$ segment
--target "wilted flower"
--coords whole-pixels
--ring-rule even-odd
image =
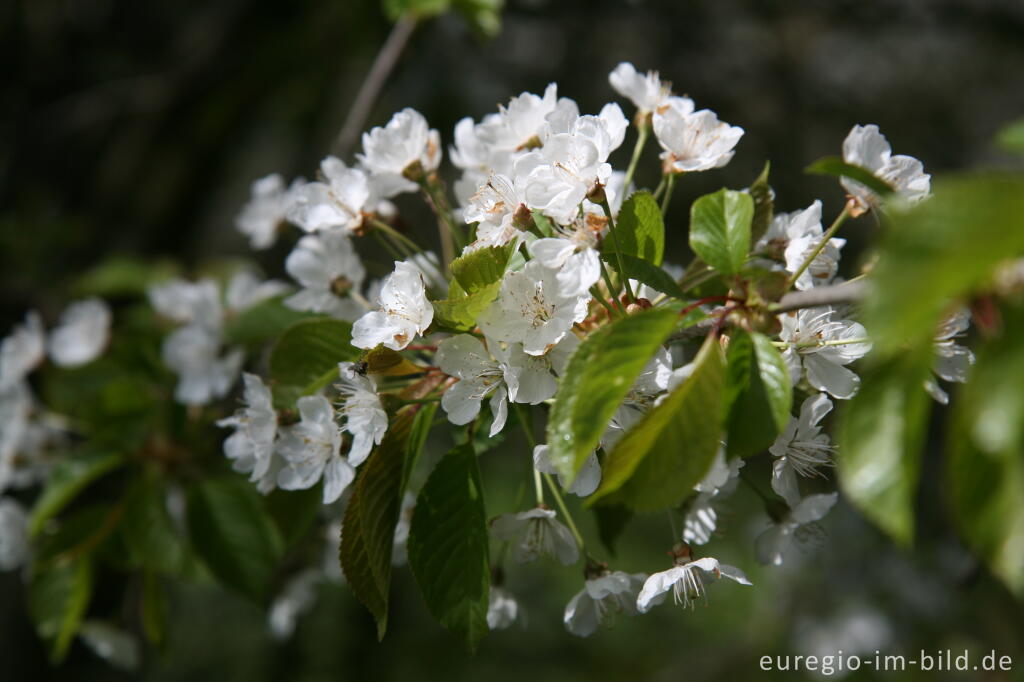
[[[565,565],[575,564],[579,558],[579,550],[570,530],[555,518],[556,514],[553,510],[542,507],[536,508],[515,514],[504,514],[491,521],[491,534],[496,540],[512,542],[512,558],[519,563],[533,562],[542,557],[554,560]]]
[[[676,565],[669,570],[653,574],[647,578],[637,599],[637,608],[640,613],[646,613],[651,607],[664,601],[664,594],[671,589],[676,604],[693,607],[698,599],[706,599],[705,580],[716,580],[725,577],[744,585],[752,585],[743,572],[736,567],[720,564],[718,560],[710,557],[693,560],[689,548],[685,545],[678,545],[674,553],[676,557]]]
[[[798,503],[800,497],[798,489],[796,474],[807,477],[817,475],[819,467],[831,465],[831,455],[834,450],[827,434],[821,433],[820,421],[834,406],[825,393],[819,393],[806,398],[800,408],[799,419],[791,417],[786,426],[769,448],[770,453],[777,458],[773,464],[772,489],[792,506]]]
[[[795,535],[803,528],[822,519],[834,505],[838,497],[837,493],[811,495],[798,501],[778,518],[772,526],[759,535],[755,544],[758,559],[762,564],[781,565],[783,561],[783,555],[788,549]]]
[[[609,572],[605,571],[600,575],[587,579],[583,589],[574,596],[567,605],[563,617],[563,622],[570,633],[583,637],[589,636],[601,626],[609,627],[617,614],[624,613],[632,615],[636,613],[637,594],[647,577],[645,574],[630,574],[620,571]]]

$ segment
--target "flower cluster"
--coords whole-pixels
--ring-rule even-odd
[[[661,80],[624,62],[609,75],[610,85],[637,109],[631,123],[616,102],[588,115],[551,83],[542,94],[522,93],[477,122],[467,117],[455,125],[449,157],[457,172],[452,200],[441,177],[442,136],[411,108],[365,134],[353,164],[329,155],[313,180],[288,183],[276,173],[257,181],[236,225],[256,250],[290,238],[292,249],[281,266],[295,285],[241,271],[227,279],[167,280],[148,288],[149,303],[163,325],[162,362],[175,376],[174,398],[194,414],[229,395],[242,376],[241,406],[215,423],[231,430],[222,452],[263,493],[319,488],[323,518],[334,535],[328,554],[336,556],[337,521],[351,510],[353,484],[386,439],[414,443],[388,484],[399,496],[373,511],[398,510],[394,518],[373,518],[375,533],[395,522],[392,560],[416,562],[415,535],[418,478],[410,474],[427,433],[410,436],[409,418],[441,408],[456,442],[484,449],[516,427],[524,430],[528,447],[519,447],[537,500],[493,517],[486,529],[499,557],[523,564],[546,559],[568,566],[584,563],[584,584],[563,612],[567,631],[586,637],[621,614],[644,614],[671,594],[684,607],[705,601],[709,584],[723,577],[750,586],[743,570],[693,553],[720,535],[719,516],[744,481],[765,499],[768,525],[753,548],[760,563],[777,565],[838,500],[835,492],[819,492],[835,451],[823,423],[835,400],[850,400],[860,389],[855,363],[872,350],[871,338],[851,304],[779,309],[782,294],[835,287],[844,281],[839,259],[846,242],[835,233],[847,218],[884,209],[884,199],[854,179],[841,178],[849,197],[840,218],[825,228],[821,200],[794,212],[776,212],[742,245],[742,269],[708,252],[685,269],[662,261],[671,193],[688,173],[713,171],[731,162],[744,133]],[[666,506],[674,521],[670,568],[647,575],[613,570],[595,558],[561,493],[598,503],[644,465],[610,468],[617,456],[643,446],[637,434],[673,421],[662,416],[700,389],[707,356],[724,359],[743,338],[755,338],[780,371],[785,399],[800,408],[754,452],[740,452],[728,428],[703,439],[701,460]],[[112,313],[99,299],[70,305],[47,337],[39,315],[31,312],[0,347],[0,490],[33,483],[55,420],[34,399],[26,377],[48,355],[60,367],[93,361],[106,345]],[[841,147],[844,160],[873,175],[911,202],[927,197],[930,178],[912,157],[895,156],[875,126],[855,126]],[[603,350],[632,371],[613,366],[582,389],[581,377],[604,358],[589,350],[632,322],[661,311],[675,322],[639,359],[612,345]],[[935,375],[945,381],[965,381],[973,354],[954,340],[968,330],[968,314],[956,311],[935,333]],[[401,226],[398,196],[419,192],[437,216],[442,258],[422,249]],[[0,570],[22,564],[27,553],[26,514],[14,499],[0,498]],[[235,331],[238,321],[267,307],[291,321],[268,358]],[[275,632],[289,633],[322,570],[297,574],[271,612]],[[590,442],[568,465],[564,452],[576,443],[567,435],[536,443],[534,419],[558,410],[584,424],[575,435]],[[512,591],[496,579],[489,592],[488,627],[508,627],[521,612]],[[653,193],[634,188],[637,163],[651,135],[660,147],[660,181]],[[370,237],[392,256],[380,280],[370,280],[358,246]],[[746,456],[760,452],[771,463],[770,494],[740,471]],[[318,322],[336,336],[290,347],[296,328]],[[632,127],[637,131],[632,163],[620,170],[611,165]],[[774,193],[766,186],[728,194],[738,204]],[[926,388],[939,402],[949,398],[935,379]],[[691,341],[706,338],[699,353]]]

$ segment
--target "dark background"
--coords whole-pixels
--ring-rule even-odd
[[[309,177],[332,144],[358,87],[390,26],[376,2],[207,0],[156,3],[119,0],[26,0],[0,4],[0,52],[4,64],[0,104],[0,319],[6,328],[29,307],[40,307],[52,320],[76,275],[115,253],[174,257],[193,267],[212,258],[248,252],[232,223],[253,179],[272,172]],[[835,154],[854,123],[878,123],[898,153],[915,155],[931,173],[1009,163],[989,143],[1001,124],[1024,114],[1024,4],[1019,0],[783,0],[623,1],[511,0],[499,38],[481,42],[453,15],[419,28],[366,124],[379,125],[404,105],[419,109],[449,144],[452,125],[465,114],[478,118],[521,91],[541,92],[550,80],[589,113],[615,97],[606,75],[622,59],[659,71],[677,90],[747,131],[727,169],[687,178],[674,195],[678,222],[693,197],[724,185],[744,188],[770,158],[778,208],[792,211],[822,197],[827,219],[839,211],[843,197],[833,180],[804,176],[800,170],[819,156]],[[530,629],[492,634],[471,659],[428,618],[407,572],[397,572],[390,638],[378,646],[368,617],[342,588],[325,588],[319,606],[288,645],[270,641],[259,609],[206,588],[186,588],[172,610],[174,624],[167,652],[146,657],[147,680],[510,679],[769,679],[755,668],[760,654],[808,652],[807,641],[837,623],[859,618],[880,635],[884,654],[951,647],[1018,655],[1024,634],[1019,605],[977,567],[951,536],[935,474],[923,478],[920,540],[912,552],[897,551],[841,504],[813,549],[782,571],[749,571],[757,587],[714,586],[709,607],[690,614],[666,607],[583,642],[563,632],[560,608],[579,587],[579,577],[555,570],[525,569],[510,584],[527,603]],[[24,616],[17,575],[0,575],[0,679],[110,679],[114,675],[79,647],[62,670],[51,672]],[[760,531],[756,499],[740,495],[727,519],[728,536],[712,546],[724,562],[753,566],[751,539]],[[660,518],[643,522],[621,568],[651,571],[644,534],[668,540]],[[278,275],[286,246],[256,258]],[[654,150],[649,146],[639,183],[655,181]],[[624,168],[632,137],[614,160]]]

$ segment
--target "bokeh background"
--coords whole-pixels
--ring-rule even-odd
[[[249,253],[232,223],[253,179],[277,170],[288,177],[310,176],[334,142],[353,98],[391,24],[374,0],[186,0],[162,3],[119,0],[14,0],[0,5],[0,103],[0,320],[5,330],[31,306],[56,315],[71,283],[89,268],[117,253],[181,260],[191,269],[212,259]],[[773,675],[757,669],[759,656],[844,651],[907,653],[948,648],[1013,655],[1018,671],[1000,676],[932,674],[918,679],[1024,679],[1024,621],[1020,605],[971,558],[953,534],[943,503],[935,437],[922,481],[918,538],[913,550],[898,550],[842,503],[782,569],[756,569],[751,540],[768,524],[756,495],[741,489],[725,513],[725,534],[708,552],[747,570],[756,587],[714,585],[708,606],[691,613],[665,606],[582,641],[564,632],[560,608],[579,589],[581,575],[535,566],[510,572],[508,584],[525,605],[529,626],[489,635],[473,658],[430,619],[406,570],[396,571],[389,636],[378,645],[371,619],[343,587],[326,586],[290,641],[272,640],[260,608],[208,586],[183,586],[173,601],[167,649],[147,652],[142,670],[133,675],[112,671],[78,645],[62,669],[51,669],[26,617],[18,575],[0,575],[0,680],[521,680],[684,680],[800,679],[804,673]],[[695,196],[722,186],[745,187],[770,158],[777,209],[796,210],[821,197],[826,216],[838,213],[843,196],[831,179],[804,176],[801,169],[818,157],[835,154],[853,123],[878,123],[898,152],[918,156],[931,172],[1012,163],[993,149],[991,139],[1002,124],[1024,113],[1024,3],[1017,0],[509,0],[499,37],[482,41],[457,16],[445,15],[419,27],[366,123],[377,126],[405,105],[419,109],[446,139],[461,116],[480,117],[520,91],[540,92],[552,80],[587,113],[614,99],[606,75],[621,59],[659,71],[675,88],[747,131],[729,167],[682,182],[674,197],[677,243],[683,242],[685,209]],[[657,571],[672,539],[665,518],[635,521],[613,566],[630,571]],[[511,508],[511,494],[495,483],[517,474],[525,444],[515,435],[482,462],[494,513]],[[280,275],[286,246],[252,257],[271,275]],[[654,182],[657,168],[651,146],[638,177],[641,185]],[[872,226],[865,220],[852,237],[848,268]],[[847,679],[914,679],[913,673],[860,673]],[[767,466],[753,462],[753,477],[767,482]],[[616,159],[624,167],[630,141]],[[411,222],[420,214],[402,204]]]

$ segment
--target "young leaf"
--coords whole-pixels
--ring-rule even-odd
[[[284,332],[272,350],[270,361],[270,376],[273,387],[275,402],[279,407],[291,407],[298,397],[314,393],[338,378],[338,363],[344,361],[356,361],[362,351],[351,345],[351,323],[323,317],[296,322]]]
[[[471,651],[488,630],[487,619],[490,578],[488,536],[482,489],[475,453],[470,445],[462,445],[449,452],[438,464],[419,495],[413,516],[408,543],[409,564],[431,613],[443,626],[462,639]]]
[[[1020,226],[1024,212],[1024,176],[1005,173],[987,173],[946,177],[934,183],[932,197],[909,208],[889,211],[891,224],[885,234],[878,263],[872,275],[876,292],[898,292],[898,295],[877,295],[868,297],[865,309],[865,326],[870,330],[877,352],[898,353],[908,343],[915,345],[930,341],[940,317],[951,301],[988,285],[994,268],[1003,261],[1024,255],[1024,229]]]
[[[930,349],[929,345],[876,363],[863,372],[861,388],[842,413],[838,435],[837,466],[841,487],[861,512],[901,544],[909,545],[913,536],[913,508],[919,474],[921,454],[931,399],[922,385],[929,376]]]
[[[1006,151],[1017,154],[1024,154],[1024,118],[1020,118],[1003,127],[997,134],[996,142],[997,146]]]
[[[261,497],[251,484],[239,478],[205,479],[193,485],[188,492],[187,523],[194,548],[212,572],[226,588],[234,590],[256,600],[262,600],[266,595],[282,552],[282,542],[279,532],[263,508]]]
[[[466,294],[473,294],[501,280],[507,267],[512,254],[515,250],[516,242],[505,245],[489,247],[478,249],[455,259],[450,265],[450,269],[455,279]]]
[[[806,174],[827,175],[837,177],[845,177],[860,183],[882,197],[892,194],[894,190],[890,185],[866,169],[859,166],[847,163],[838,157],[826,157],[816,161],[805,169]]]
[[[93,570],[90,556],[83,555],[50,564],[34,566],[28,589],[28,607],[37,632],[41,638],[51,643],[51,660],[56,664],[63,660],[81,624],[91,598]]]
[[[121,529],[134,563],[153,571],[175,574],[181,570],[186,551],[166,507],[165,488],[153,477],[140,477],[131,486],[124,500],[124,512],[121,522]]]
[[[481,288],[471,294],[467,294],[457,284],[457,280],[453,280],[450,284],[448,299],[433,302],[436,323],[453,330],[466,331],[473,328],[479,315],[490,305],[497,296],[500,290],[501,282],[497,281]]]
[[[753,455],[769,446],[789,421],[792,404],[792,384],[787,366],[780,353],[763,334],[738,331],[731,335],[727,356],[728,367],[727,402],[729,406],[727,446],[730,454],[745,456]]]
[[[1006,326],[1002,336],[987,343],[980,351],[969,382],[957,396],[950,431],[950,446],[946,480],[949,486],[957,525],[964,542],[982,558],[996,575],[1018,596],[1024,596],[1024,402],[1021,398],[1021,387],[1024,383],[1024,355],[1021,351],[1020,340],[1024,334],[1024,312],[1018,309],[1006,315]]]
[[[413,425],[419,412],[424,411],[432,415],[432,410],[424,410],[424,404],[409,405],[399,411],[392,421],[384,438],[361,469],[344,515],[340,558],[345,577],[356,596],[370,611],[377,623],[378,637],[382,639],[386,631],[391,571],[391,562],[395,527],[398,521],[409,467],[417,456],[425,438],[421,421],[412,439]]]
[[[665,233],[663,219],[659,206],[651,194],[645,191],[633,193],[623,204],[616,219],[615,236],[608,235],[603,242],[603,251],[607,254],[615,253],[617,244],[622,254],[635,257],[657,266],[661,265],[664,252]],[[615,260],[605,259],[615,264]]]
[[[754,210],[751,226],[751,248],[767,231],[772,221],[774,208],[773,199],[773,192],[769,182],[770,162],[766,162],[761,173],[747,190],[753,200]]]
[[[684,298],[685,296],[673,278],[661,268],[643,259],[627,254],[619,254],[611,253],[602,253],[602,260],[617,269],[620,257],[627,276],[660,292],[676,298]]]
[[[367,374],[391,376],[406,376],[423,372],[424,368],[416,365],[399,353],[380,344],[375,348],[366,351],[361,358],[361,362],[365,363]]]
[[[751,245],[751,226],[754,213],[754,203],[750,194],[723,189],[717,192],[701,197],[695,201],[691,209],[691,221],[689,243],[694,252],[710,266],[723,274],[732,275],[741,271]]]
[[[646,364],[673,330],[677,321],[677,314],[671,310],[652,308],[616,321],[590,334],[572,355],[555,397],[548,424],[547,434],[551,460],[564,477],[572,478],[588,456],[593,452],[612,417]]]
[[[623,504],[636,511],[653,511],[676,506],[692,493],[693,487],[703,478],[720,446],[726,406],[725,361],[717,339],[709,336],[694,361],[695,365],[691,375],[656,407],[652,409],[620,439],[604,463],[601,486],[588,500],[588,506],[613,493],[615,504]]]
[[[29,532],[31,536],[37,536],[44,523],[57,514],[92,482],[123,464],[125,460],[121,454],[115,453],[87,452],[71,455],[59,461],[54,467],[43,491],[33,507],[29,522]]]

